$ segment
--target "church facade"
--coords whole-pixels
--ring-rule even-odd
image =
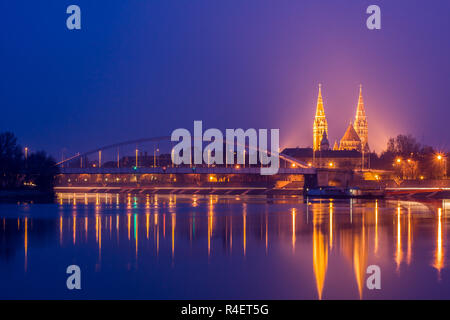
[[[362,94],[362,87],[359,88],[359,96],[357,104],[355,119],[349,123],[343,136],[339,141],[334,141],[334,145],[330,149],[330,144],[328,130],[328,124],[325,111],[324,100],[322,96],[322,87],[319,83],[319,89],[313,126],[313,147],[301,148],[285,148],[282,153],[306,163],[310,166],[320,168],[353,170],[361,170],[370,167],[370,154],[366,155],[365,153],[370,152],[368,138],[368,124]]]
[[[352,124],[351,122],[341,139],[339,144],[335,141],[333,149],[334,151],[343,150],[354,150],[362,152],[369,152],[368,133],[368,124],[362,94],[362,87],[360,84],[359,92],[359,96],[356,111],[355,119]],[[329,150],[328,131],[328,125],[325,112],[322,94],[321,86],[319,83],[319,90],[316,108],[316,113],[313,126],[313,151],[322,151]]]

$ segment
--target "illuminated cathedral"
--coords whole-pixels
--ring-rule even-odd
[[[368,125],[362,94],[362,85],[360,85],[359,94],[355,118],[354,122],[349,124],[339,144],[339,146],[336,140],[333,147],[333,150],[354,150],[366,152],[370,152],[368,141]],[[321,89],[321,84],[319,84],[319,89],[315,117],[313,127],[313,151],[320,151],[329,150],[328,131],[328,125],[325,112]]]

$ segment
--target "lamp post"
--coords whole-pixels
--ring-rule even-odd
[[[136,146],[135,155],[135,159],[136,157],[135,162],[135,166],[138,167],[138,149]]]
[[[444,179],[448,178],[447,177],[447,157],[445,157],[443,158],[444,164]]]
[[[118,147],[117,149],[117,168],[121,167],[120,166],[120,152]]]
[[[361,152],[362,150],[362,156],[361,167],[361,171],[364,171],[364,149],[362,148]]]
[[[443,176],[445,180],[446,176],[447,168],[447,160],[445,156],[441,154],[438,154],[437,157],[436,157],[439,162],[439,167],[442,171],[442,161],[444,165],[443,167],[444,171],[444,172]]]
[[[28,153],[28,147],[26,147],[24,148],[25,158],[25,167],[27,167],[27,163]]]
[[[156,167],[157,166],[156,161],[156,153],[159,152],[159,148],[154,148],[154,156],[153,163],[153,167]]]
[[[211,151],[212,150],[208,149],[207,154],[207,165],[208,169],[210,167],[210,163]]]
[[[396,158],[394,165],[396,164],[400,170],[401,178],[404,179],[404,169],[402,165],[402,159],[398,157],[399,158]]]

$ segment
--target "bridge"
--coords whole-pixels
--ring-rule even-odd
[[[282,189],[284,194],[297,194],[302,191],[305,185],[311,186],[317,184],[317,169],[292,157],[279,153],[280,167],[277,174],[269,176],[261,175],[261,164],[253,165],[246,164],[244,151],[244,159],[233,165],[172,165],[170,153],[159,153],[161,143],[172,143],[169,137],[151,137],[111,144],[82,153],[77,154],[58,163],[60,173],[56,182],[56,191],[63,192],[118,192],[155,193],[153,192],[216,194],[260,194],[275,193]],[[139,147],[145,150],[145,144],[151,144],[150,149],[154,154],[150,156],[139,154]],[[120,158],[121,150],[134,148],[133,156],[124,157]],[[115,160],[107,162],[102,162],[102,156],[109,151],[111,160],[111,152]],[[95,161],[88,162],[87,156],[94,156]],[[248,150],[246,145],[244,150]]]
[[[76,168],[66,167],[60,168],[60,173],[63,174],[141,174],[237,174],[256,175],[260,175],[260,167],[251,167],[249,168],[232,166],[234,167],[132,167],[112,168],[100,167]],[[305,168],[301,167],[290,167],[286,168],[279,168],[278,174],[285,175],[307,175],[305,174],[311,175],[316,174],[316,168],[309,167]]]
[[[111,144],[82,153],[78,153],[73,156],[58,162],[56,165],[60,167],[62,174],[125,174],[129,173],[178,174],[196,173],[203,174],[213,173],[222,174],[260,174],[260,166],[253,165],[245,167],[245,156],[248,145],[242,146],[244,149],[244,159],[238,159],[243,161],[236,159],[237,165],[223,165],[219,166],[213,165],[207,165],[175,166],[171,163],[162,164],[157,162],[157,151],[159,154],[159,149],[158,145],[161,143],[173,143],[168,136],[161,136],[125,141]],[[282,154],[278,154],[280,160],[284,161],[284,169],[282,165],[279,172],[281,174],[315,174],[315,168],[292,157]],[[146,143],[153,143],[153,164],[150,166],[140,165],[139,145]],[[120,147],[135,146],[134,162],[134,166],[121,166],[120,157]],[[117,154],[114,168],[108,168],[102,167],[102,153],[108,150],[113,150]],[[97,165],[91,166],[85,162],[83,166],[83,159],[93,154],[98,155]],[[72,166],[65,166],[77,160],[79,161],[79,169]],[[255,151],[271,154],[274,152],[268,151],[261,151],[258,147]],[[233,151],[237,144],[232,146]]]

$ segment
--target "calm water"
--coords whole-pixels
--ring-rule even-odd
[[[306,204],[301,198],[276,199],[203,196],[153,196],[145,197],[85,194],[64,194],[56,204],[0,205],[0,298],[23,298],[27,299],[68,298],[80,299],[109,298],[182,299],[367,299],[450,298],[450,284],[448,242],[450,201],[427,202],[391,201],[319,201]],[[69,291],[66,287],[66,267],[73,264],[80,265],[82,290]],[[378,265],[381,269],[381,290],[369,290],[366,286],[366,270],[369,265]]]

